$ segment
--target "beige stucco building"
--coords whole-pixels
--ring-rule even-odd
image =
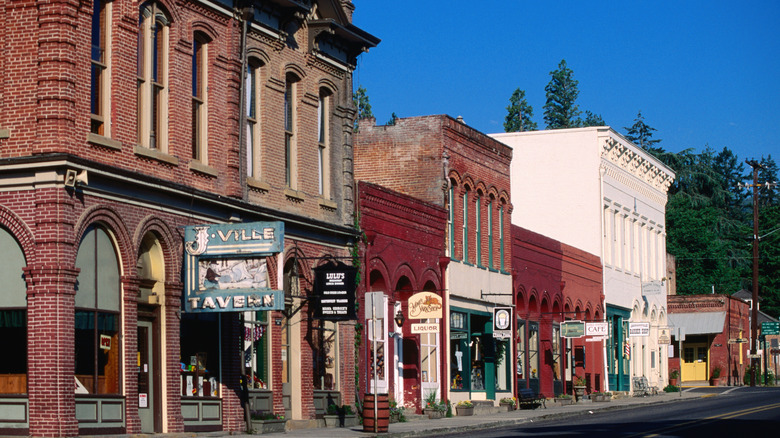
[[[658,329],[667,325],[666,294],[666,235],[665,210],[668,189],[675,176],[672,170],[609,127],[583,128],[496,134],[490,135],[513,148],[514,154],[511,166],[511,185],[515,207],[512,214],[512,223],[599,256],[603,266],[606,321],[610,323],[609,334],[604,350],[609,391],[632,391],[632,377],[646,377],[651,386],[664,387],[667,374],[667,346],[658,343]]]

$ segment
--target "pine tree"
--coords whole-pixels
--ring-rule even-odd
[[[605,126],[607,125],[604,121],[600,114],[595,114],[590,111],[586,110],[585,114],[586,116],[584,120],[578,120],[578,126],[584,127],[597,126]]]
[[[532,131],[537,129],[537,123],[532,120],[533,114],[533,108],[527,102],[525,98],[525,90],[521,90],[517,88],[510,98],[510,105],[506,107],[507,111],[504,126],[505,132],[513,132]]]
[[[663,152],[663,148],[653,146],[660,142],[660,139],[652,139],[653,133],[656,129],[649,126],[645,123],[640,110],[634,123],[631,127],[623,127],[626,131],[626,138],[633,143],[639,146],[643,149],[647,151],[655,154]]]
[[[357,113],[354,123],[354,131],[357,132],[359,120],[374,117],[370,105],[366,89],[361,85],[353,94],[353,105]]]
[[[581,112],[575,102],[579,94],[578,87],[578,82],[573,76],[573,71],[567,65],[565,60],[561,60],[557,70],[550,72],[551,79],[545,88],[546,96],[546,102],[544,106],[544,119],[548,129],[558,129],[576,127],[579,116]]]

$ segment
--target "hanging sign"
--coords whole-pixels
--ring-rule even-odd
[[[185,234],[184,241],[185,255],[184,259],[185,281],[184,312],[230,312],[268,310],[282,310],[284,306],[283,291],[271,289],[268,278],[267,257],[283,250],[284,226],[283,222],[254,222],[233,224],[214,224],[184,227]]]
[[[412,319],[426,319],[443,318],[443,311],[442,300],[440,296],[431,292],[421,292],[411,296],[408,300],[408,317]]]
[[[671,344],[671,329],[668,327],[660,327],[658,330],[658,343],[661,344]]]
[[[314,293],[315,297],[314,310],[314,318],[323,320],[334,321],[356,320],[355,301],[355,277],[357,269],[340,262],[330,262],[314,269]]]
[[[439,333],[439,323],[415,323],[411,325],[411,331],[413,334],[432,333]]]
[[[585,323],[582,321],[566,321],[561,323],[560,327],[561,329],[561,336],[564,338],[577,338],[581,337],[585,335]]]
[[[586,329],[585,336],[608,336],[609,332],[609,322],[588,322],[585,327]]]
[[[493,313],[493,337],[499,339],[510,339],[512,336],[512,308],[508,307],[495,307]]]

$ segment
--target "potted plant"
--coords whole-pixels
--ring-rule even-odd
[[[424,413],[431,419],[443,418],[446,411],[446,405],[438,399],[436,391],[430,391],[426,396],[425,400],[426,402],[424,410]]]
[[[569,394],[560,394],[554,398],[554,402],[562,406],[568,405],[573,403],[573,399],[571,395]]]
[[[586,387],[586,378],[575,375],[573,378],[573,385],[575,393],[577,400],[580,400],[585,395]]]
[[[679,375],[679,370],[677,369],[671,369],[669,373],[669,384],[673,386],[677,386]]]
[[[717,366],[713,368],[713,369],[710,376],[710,385],[713,386],[718,386],[720,381],[720,377],[722,369],[718,366]]]
[[[254,434],[282,433],[285,432],[286,420],[284,415],[258,411],[251,411],[250,413],[251,427]]]
[[[350,405],[343,405],[340,407],[334,404],[329,404],[326,413],[324,416],[326,427],[332,428],[339,427],[349,427],[356,426],[358,422],[355,413]]]
[[[595,392],[597,393],[592,393],[591,396],[592,401],[597,402],[607,402],[611,401],[611,395],[613,395],[609,392]]]
[[[515,409],[517,404],[517,399],[514,397],[506,397],[501,399],[499,404],[501,407],[505,407],[507,411],[511,411]]]
[[[405,416],[404,410],[404,406],[398,406],[397,402],[393,399],[390,399],[389,403],[390,413],[390,423],[406,422],[407,420]]]
[[[459,401],[456,405],[457,416],[470,416],[474,414],[474,404],[469,400],[462,400],[464,401]]]

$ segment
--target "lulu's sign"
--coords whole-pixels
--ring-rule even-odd
[[[416,294],[415,294],[408,299],[408,317],[412,319],[422,319],[443,318],[443,307],[441,297],[431,292],[421,292]]]
[[[314,286],[315,303],[314,318],[318,319],[334,321],[353,320],[357,319],[355,308],[355,278],[357,269],[342,263],[330,263],[314,268],[315,279]]]
[[[283,250],[284,224],[280,222],[253,222],[251,223],[198,225],[185,227],[184,245],[185,251],[184,263],[185,279],[184,312],[228,312],[270,310],[284,310],[283,291],[270,288],[266,258]]]

